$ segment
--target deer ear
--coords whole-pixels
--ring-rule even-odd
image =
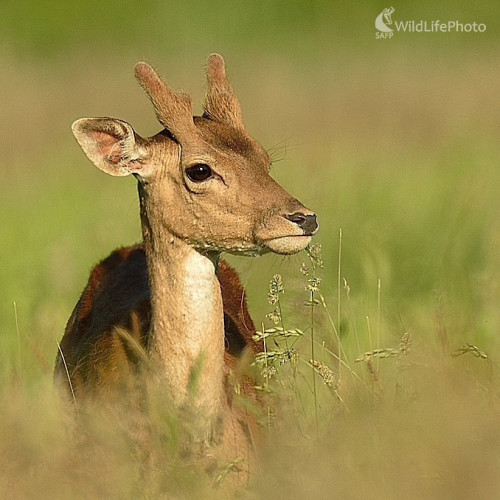
[[[101,170],[113,176],[124,176],[134,173],[147,177],[148,172],[144,161],[147,157],[147,150],[145,146],[145,140],[138,135],[128,123],[117,119],[105,118],[86,118],[75,121],[72,126],[72,130],[75,137],[88,158]]]

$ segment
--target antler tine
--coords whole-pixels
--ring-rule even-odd
[[[211,54],[208,59],[207,64],[207,80],[208,86],[204,104],[205,116],[211,119],[228,123],[237,128],[244,128],[240,104],[226,76],[225,65],[223,57],[218,54]]]
[[[154,107],[158,121],[180,142],[196,131],[193,120],[193,113],[192,102],[189,96],[175,92],[155,71],[148,63],[140,62],[135,65],[135,76],[148,95]]]

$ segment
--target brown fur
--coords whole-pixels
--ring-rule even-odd
[[[124,328],[147,353],[151,317],[150,288],[144,244],[117,249],[94,268],[91,273],[87,284],[68,322],[60,345],[65,364],[59,355],[56,375],[70,391],[69,379],[72,383],[72,390],[77,398],[81,392],[93,394],[104,385],[118,383],[116,374],[111,381],[102,375],[105,370],[111,373],[132,373],[137,362],[136,352],[130,352],[116,333],[116,328]],[[230,370],[236,370],[239,360],[247,348],[256,353],[262,348],[252,338],[255,328],[247,307],[246,294],[235,270],[222,259],[218,265],[217,275],[221,288],[224,312],[226,378]],[[254,397],[253,386],[247,381],[243,385],[245,394]],[[122,364],[130,367],[125,369]]]

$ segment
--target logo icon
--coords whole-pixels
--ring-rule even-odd
[[[375,21],[375,28],[381,32],[390,33],[394,31],[388,25],[392,25],[392,17],[391,17],[395,10],[392,6],[389,8],[385,8],[377,17]]]

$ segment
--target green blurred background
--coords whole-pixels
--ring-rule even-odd
[[[137,1],[36,2],[3,0],[0,6],[0,136],[2,156],[0,194],[0,377],[7,386],[20,372],[27,388],[48,387],[57,343],[93,264],[117,247],[141,239],[134,180],[109,178],[91,165],[73,139],[69,126],[77,117],[110,116],[127,120],[142,136],[159,132],[152,109],[132,75],[132,68],[139,59],[152,63],[174,87],[192,94],[197,112],[202,108],[205,58],[214,51],[223,54],[249,130],[276,157],[272,175],[309,207],[317,211],[321,228],[315,240],[323,246],[324,267],[322,289],[352,359],[357,353],[352,334],[356,330],[366,351],[365,317],[379,316],[382,343],[395,343],[406,330],[432,350],[448,352],[470,341],[497,358],[500,323],[500,284],[499,53],[498,25],[500,5],[497,1],[397,1],[393,20],[455,20],[487,24],[486,33],[396,33],[391,40],[375,40],[374,19],[389,3],[280,0],[186,2],[162,0]],[[248,289],[250,304],[256,323],[261,323],[269,307],[266,303],[268,279],[277,272],[285,275],[285,306],[298,327],[308,324],[308,315],[297,311],[305,296],[298,269],[306,256],[267,256],[260,259],[230,258]],[[343,288],[341,318],[336,318],[339,229],[342,233],[341,277],[350,287],[348,312]],[[380,311],[378,307],[378,279],[380,283]]]

